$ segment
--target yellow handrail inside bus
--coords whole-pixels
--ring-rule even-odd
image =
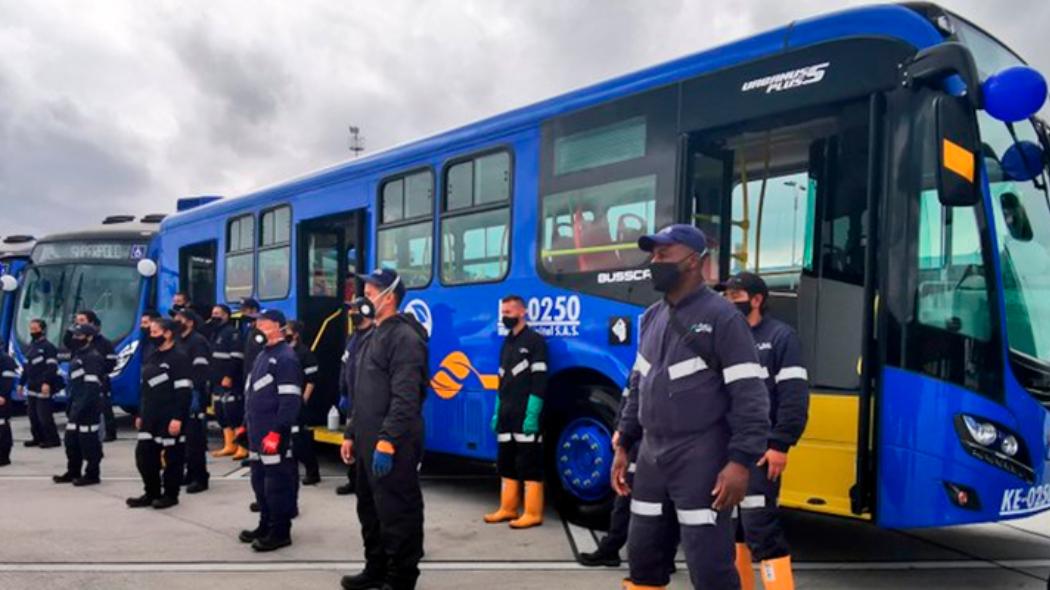
[[[323,321],[321,326],[316,335],[311,347],[311,351],[315,352],[325,331],[332,320],[336,319],[342,312],[342,308],[339,308],[331,314]]]

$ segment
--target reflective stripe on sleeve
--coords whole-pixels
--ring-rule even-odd
[[[230,352],[230,357],[233,358],[243,359],[245,357],[244,356],[243,352]]]
[[[70,379],[78,379],[82,377],[85,373],[85,369],[79,369],[72,371],[69,375]]]
[[[50,358],[46,360],[47,364],[56,365],[57,367],[58,363],[58,359],[56,358]]]
[[[656,502],[648,502],[632,499],[630,506],[630,513],[641,516],[651,516],[649,517],[661,516],[663,512],[663,507],[662,503]]]
[[[652,366],[650,362],[648,361],[639,353],[636,357],[636,360],[634,365],[634,369],[638,371],[642,376],[647,376],[650,371]]]
[[[9,378],[15,378],[18,376],[16,371],[10,370],[6,370],[8,371],[3,371],[2,376],[2,377]]]
[[[175,381],[174,386],[176,388],[193,388],[193,383],[191,379],[179,379]]]
[[[512,439],[512,433],[498,433],[497,436],[497,442],[501,443],[510,442]]]
[[[513,441],[521,443],[527,443],[542,442],[542,435],[531,434],[517,433],[513,433]]]
[[[84,382],[100,383],[100,379],[99,376],[95,375],[84,375]]]
[[[38,363],[44,362],[45,358],[43,356],[39,356],[31,359],[30,362],[32,364],[40,364]]]
[[[137,433],[137,440],[152,440],[153,436],[148,432],[145,432],[141,431]]]
[[[301,395],[301,390],[300,386],[292,384],[283,384],[277,386],[278,394],[297,395]]]
[[[309,366],[304,369],[304,374],[307,375],[311,375],[317,373],[319,369],[318,366]]]
[[[788,380],[797,379],[805,380],[808,379],[808,372],[804,367],[796,366],[788,367],[783,368],[776,374],[775,379],[777,383]]]
[[[714,510],[708,509],[704,509],[682,510],[676,510],[678,522],[683,525],[692,526],[712,526],[716,524],[717,518],[717,514]]]
[[[668,368],[668,372],[670,380],[674,381],[697,373],[708,368],[706,362],[700,357],[695,357],[673,364]]]
[[[544,362],[533,362],[530,368],[532,372],[547,372],[547,364]]]
[[[215,359],[226,360],[231,358],[231,353],[217,351],[212,353],[212,357]]]
[[[761,379],[763,375],[763,368],[757,363],[742,363],[726,367],[723,371],[723,378],[725,383],[729,384],[739,380],[751,378]]]
[[[196,357],[193,361],[193,365],[208,365],[209,363],[208,359],[205,357]]]

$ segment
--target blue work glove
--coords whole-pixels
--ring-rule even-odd
[[[387,441],[381,440],[377,444],[373,456],[372,475],[378,479],[384,477],[391,472],[393,465],[394,448],[392,444]]]
[[[349,407],[349,400],[348,396],[340,396],[338,405],[338,409],[344,414],[348,413]]]
[[[196,414],[200,413],[201,409],[201,397],[200,393],[195,389],[192,394],[191,399],[190,414]]]
[[[498,421],[500,409],[500,401],[498,396],[496,399],[494,411],[491,420],[491,429],[494,433],[498,433]]]
[[[540,418],[544,402],[543,399],[531,394],[528,400],[525,417],[522,428],[524,434],[538,434],[540,431]]]

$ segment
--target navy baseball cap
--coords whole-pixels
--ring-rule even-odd
[[[641,250],[651,253],[656,247],[674,244],[681,244],[700,254],[707,253],[707,242],[705,234],[699,229],[689,224],[674,224],[661,229],[658,233],[642,236],[638,241],[638,245]]]
[[[756,274],[748,272],[740,272],[715,287],[716,291],[738,290],[746,292],[750,296],[761,295],[768,300],[769,291],[768,287],[764,280]]]
[[[387,268],[380,268],[367,275],[361,277],[364,283],[372,285],[383,290],[391,289],[398,295],[399,299],[404,295],[405,287],[398,274],[395,270]]]
[[[249,307],[256,310],[260,309],[260,304],[256,299],[249,297],[241,298],[240,305],[241,308]]]
[[[75,324],[70,328],[71,334],[80,335],[87,337],[92,337],[98,335],[98,329],[93,325],[89,323],[83,324]]]
[[[285,315],[280,310],[274,309],[267,309],[262,311],[258,314],[257,319],[263,319],[272,321],[277,323],[279,326],[284,327],[287,323]]]
[[[184,308],[176,311],[176,317],[181,317],[194,323],[194,327],[200,327],[202,322],[200,316],[193,310],[189,308]]]

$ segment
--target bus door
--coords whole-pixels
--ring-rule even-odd
[[[323,424],[329,408],[338,403],[338,383],[341,359],[348,330],[344,302],[353,298],[360,291],[353,278],[361,269],[357,266],[363,261],[362,250],[364,242],[364,211],[359,210],[346,213],[301,221],[298,225],[299,252],[297,294],[297,318],[304,323],[303,342],[312,349],[319,363],[317,387],[313,395],[318,399],[310,405],[313,411],[309,418],[311,424]]]
[[[743,270],[761,275],[771,289],[767,314],[797,328],[811,387],[809,422],[801,440],[791,454],[781,496],[783,505],[839,515],[853,515],[850,492],[857,480],[857,445],[860,409],[860,363],[864,322],[868,139],[868,101],[860,101],[689,134],[683,142],[683,213],[706,233],[711,251],[708,281],[717,282]]]

